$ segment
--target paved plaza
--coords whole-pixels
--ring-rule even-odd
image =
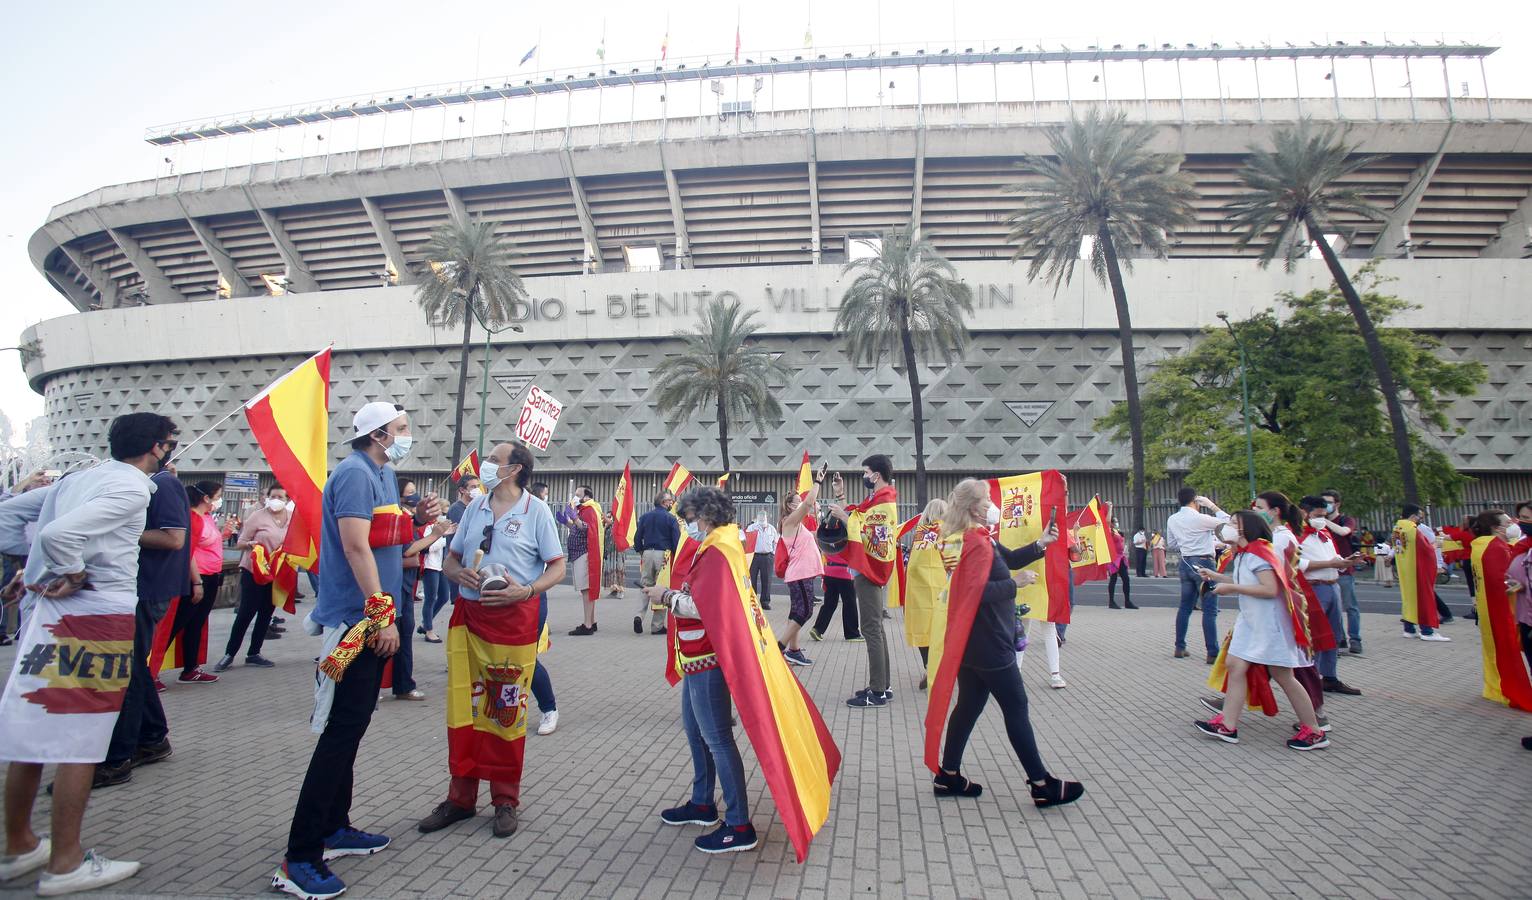
[[[1365,656],[1343,656],[1340,675],[1365,695],[1330,700],[1333,747],[1304,755],[1283,748],[1293,716],[1246,718],[1238,747],[1211,741],[1192,731],[1206,674],[1193,628],[1193,659],[1171,659],[1173,610],[1108,611],[1100,584],[1083,589],[1062,657],[1067,690],[1049,690],[1042,652],[1028,653],[1024,668],[1042,752],[1053,773],[1085,782],[1088,793],[1077,806],[1035,811],[994,707],[980,720],[963,768],[987,788],[979,800],[935,800],[919,758],[924,701],[916,652],[894,643],[895,702],[888,709],[852,710],[841,702],[865,679],[865,649],[841,640],[838,621],[825,642],[805,645],[816,665],[795,670],[821,708],[844,757],[828,820],[803,865],[797,864],[752,753],[744,747],[752,815],[763,841],[758,851],[707,858],[689,846],[702,829],[663,827],[656,812],[686,798],[691,769],[674,690],[662,680],[664,639],[631,632],[632,601],[602,600],[595,637],[565,637],[579,617],[573,590],[560,587],[552,599],[553,648],[547,656],[563,717],[555,735],[528,738],[521,832],[506,841],[492,838],[488,815],[424,837],[414,823],[444,797],[447,779],[442,697],[446,679],[442,645],[414,644],[425,703],[383,701],[357,759],[355,822],[395,837],[388,852],[335,864],[355,897],[1167,897],[1513,897],[1532,891],[1525,836],[1532,833],[1532,756],[1519,746],[1532,717],[1481,701],[1477,627],[1462,619],[1445,627],[1450,645],[1400,640],[1383,591],[1369,588]],[[146,864],[141,875],[121,886],[132,895],[230,897],[262,893],[281,855],[298,787],[313,743],[307,725],[316,642],[293,629],[265,650],[277,669],[234,668],[212,687],[174,684],[164,696],[176,755],[92,796],[85,845]],[[228,633],[232,610],[212,617],[214,657]],[[1137,594],[1167,599],[1174,582],[1149,580]],[[780,631],[788,606],[783,596],[768,615]],[[1452,586],[1451,603],[1463,610],[1461,585]],[[14,649],[0,656],[8,673]]]

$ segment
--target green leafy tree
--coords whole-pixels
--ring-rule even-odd
[[[1024,205],[1009,217],[1009,240],[1017,246],[1015,258],[1029,258],[1028,278],[1033,281],[1043,274],[1056,290],[1071,280],[1077,260],[1087,257],[1093,275],[1111,289],[1118,322],[1132,464],[1133,530],[1143,529],[1146,490],[1143,424],[1131,318],[1122,272],[1131,269],[1131,252],[1162,258],[1168,254],[1170,233],[1195,222],[1191,178],[1178,171],[1182,156],[1149,152],[1157,129],[1148,123],[1129,123],[1125,113],[1093,109],[1084,117],[1048,134],[1051,156],[1026,158],[1018,165],[1038,178],[1010,188],[1024,195]]]
[[[1243,497],[1246,475],[1237,336],[1247,350],[1253,440],[1259,489],[1279,489],[1294,496],[1334,487],[1346,495],[1348,508],[1360,514],[1404,499],[1404,489],[1383,410],[1381,390],[1368,363],[1369,353],[1340,290],[1279,295],[1279,309],[1266,310],[1224,328],[1209,328],[1194,348],[1161,364],[1146,385],[1144,422],[1149,477],[1163,477],[1168,467],[1187,468],[1189,481],[1206,492]],[[1380,328],[1375,334],[1421,422],[1417,431],[1455,432],[1447,413],[1454,398],[1472,395],[1487,375],[1479,362],[1450,363],[1437,356],[1437,339],[1405,328]],[[1428,503],[1455,503],[1465,482],[1442,451],[1424,442],[1412,434],[1419,484]],[[1359,297],[1371,320],[1380,324],[1413,307],[1376,289],[1380,283],[1368,268],[1358,276],[1363,289]],[[1127,426],[1126,408],[1121,403],[1096,426],[1122,434]]]
[[[742,312],[739,301],[722,302],[714,298],[700,312],[699,322],[692,331],[674,332],[685,343],[680,353],[667,359],[654,369],[655,406],[679,422],[711,407],[717,417],[720,453],[725,474],[731,471],[729,439],[731,423],[747,421],[762,429],[783,420],[782,408],[771,390],[771,384],[788,380],[791,373],[765,349],[752,340],[761,326],[753,321],[757,311]]]
[[[428,265],[416,287],[416,299],[430,322],[448,328],[463,327],[457,391],[454,407],[453,444],[449,466],[460,462],[463,442],[462,425],[473,320],[476,316],[492,327],[509,322],[513,303],[526,297],[524,285],[512,266],[518,255],[510,241],[497,233],[501,223],[475,219],[466,225],[451,223],[434,230],[421,252]]]
[[[971,288],[959,279],[955,267],[915,228],[895,228],[884,233],[874,255],[846,263],[843,273],[856,275],[843,296],[834,326],[846,343],[847,351],[853,362],[880,365],[886,356],[896,356],[908,382],[911,397],[915,455],[915,484],[917,504],[923,508],[928,499],[922,393],[918,364],[938,357],[948,364],[959,358],[969,339],[963,315],[973,313]]]
[[[1365,344],[1367,359],[1382,393],[1405,502],[1419,503],[1421,497],[1414,447],[1418,441],[1411,439],[1395,371],[1367,308],[1325,234],[1337,232],[1337,214],[1382,219],[1385,213],[1366,200],[1360,187],[1344,181],[1376,159],[1356,154],[1356,145],[1346,143],[1344,127],[1332,125],[1318,128],[1305,119],[1295,127],[1278,129],[1273,136],[1271,149],[1251,147],[1246,167],[1238,175],[1247,192],[1227,205],[1232,226],[1242,232],[1236,246],[1261,245],[1260,265],[1264,266],[1282,254],[1288,268],[1312,246],[1320,252]]]

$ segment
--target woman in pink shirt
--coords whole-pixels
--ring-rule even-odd
[[[803,652],[799,643],[800,631],[812,615],[814,602],[814,580],[824,574],[824,567],[815,536],[816,525],[807,518],[815,509],[825,470],[821,469],[807,494],[801,500],[795,491],[786,492],[781,503],[780,515],[782,546],[779,551],[789,554],[785,577],[790,597],[790,621],[784,634],[784,657],[791,665],[812,666],[812,661]]]
[[[223,562],[223,542],[232,532],[232,523],[227,527],[220,527],[213,514],[222,508],[222,484],[210,481],[200,481],[186,487],[191,507],[190,530],[192,545],[191,562],[194,578],[200,579],[201,599],[185,598],[177,606],[171,630],[171,639],[176,641],[182,660],[182,671],[178,679],[181,683],[208,684],[218,681],[218,676],[201,671],[205,650],[204,635],[207,621],[221,587]]]

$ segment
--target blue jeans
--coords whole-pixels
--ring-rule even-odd
[[[1312,581],[1310,583],[1333,632],[1337,637],[1337,643],[1344,627],[1344,615],[1341,607],[1340,592],[1336,583]],[[1323,678],[1332,679],[1337,677],[1338,650],[1319,651],[1315,657],[1316,667]]]
[[[413,639],[415,632],[414,593],[421,569],[404,569],[401,594],[396,601],[396,623],[400,641],[399,648],[392,658],[392,691],[396,697],[415,691],[417,686],[413,676]]]
[[[1361,643],[1360,629],[1361,623],[1360,609],[1355,590],[1355,576],[1347,571],[1339,575],[1338,583],[1346,622],[1346,633],[1350,642]],[[1335,633],[1339,640],[1340,633]]]
[[[449,582],[441,570],[421,569],[421,579],[423,588],[422,625],[426,632],[434,631],[433,624],[434,617],[447,605],[449,595],[448,588]]]
[[[531,689],[540,711],[544,713],[556,711],[557,706],[551,682],[551,678],[546,665],[539,657],[535,665],[531,685]],[[539,598],[538,636],[539,640],[548,612],[548,604],[547,593],[542,593]]]
[[[682,721],[692,756],[694,771],[691,800],[693,804],[707,806],[714,805],[715,782],[720,783],[726,809],[724,821],[729,827],[749,824],[749,817],[742,759],[735,740],[731,723],[731,700],[722,670],[716,667],[694,674],[684,675],[682,682]]]
[[[1416,635],[1416,627],[1414,623],[1401,619],[1404,629],[1405,634]],[[1423,635],[1430,635],[1434,633],[1434,629],[1431,627],[1420,625],[1419,633]]]
[[[1214,564],[1213,558],[1208,556],[1186,557],[1182,556],[1178,567],[1181,595],[1176,621],[1175,650],[1186,650],[1186,638],[1191,615],[1204,583],[1194,567],[1212,568]],[[1202,607],[1202,627],[1208,656],[1216,656],[1219,652],[1220,644],[1216,626],[1218,613],[1218,594],[1208,593],[1201,597]]]

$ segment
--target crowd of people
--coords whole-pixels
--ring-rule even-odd
[[[626,565],[613,534],[613,516],[583,484],[554,510],[528,447],[510,441],[491,447],[475,476],[461,478],[451,506],[394,471],[412,451],[409,418],[402,405],[369,402],[351,418],[350,454],[331,471],[322,492],[320,554],[303,631],[319,642],[311,729],[318,736],[297,796],[286,850],[271,887],[305,898],[334,897],[346,888],[327,862],[384,850],[392,838],[357,827],[351,817],[356,752],[386,691],[401,702],[429,700],[413,678],[413,639],[446,644],[448,777],[444,798],[416,826],[424,834],[476,816],[481,781],[487,781],[495,837],[517,833],[529,699],[540,707],[539,735],[557,728],[558,710],[546,664],[548,591],[568,578],[581,598],[581,621],[569,635],[596,635],[598,599],[621,596]],[[777,649],[785,666],[812,667],[801,639],[823,640],[838,609],[844,638],[866,649],[866,685],[844,701],[853,710],[877,710],[894,702],[887,595],[897,578],[906,643],[920,655],[926,699],[925,758],[937,798],[978,798],[983,788],[962,770],[966,747],[982,711],[993,697],[1035,805],[1049,807],[1078,801],[1086,787],[1056,775],[1040,754],[1020,670],[1029,639],[1042,641],[1052,688],[1066,687],[1058,662],[1066,625],[1042,619],[1030,636],[1017,593],[1038,578],[1032,567],[1063,534],[1051,521],[1032,545],[1008,548],[997,540],[999,513],[984,482],[966,480],[900,528],[892,461],[875,453],[862,461],[863,502],[849,503],[844,479],[821,467],[806,492],[787,491],[775,516],[741,523],[731,495],[715,487],[660,493],[633,528],[640,580],[633,632],[664,636],[694,770],[689,797],[658,814],[664,824],[718,826],[693,842],[706,853],[746,851],[758,845],[734,723],[730,661],[719,636],[750,608],[769,609],[774,578],[784,581],[790,610]],[[111,460],[0,501],[0,540],[6,540],[8,636],[19,629],[23,645],[0,705],[0,757],[9,760],[2,880],[41,871],[38,892],[49,897],[112,884],[134,875],[139,864],[108,859],[79,843],[87,796],[171,755],[168,724],[151,660],[167,639],[177,643],[181,684],[211,685],[234,664],[270,669],[262,645],[286,633],[274,601],[272,559],[280,556],[295,509],[275,484],[244,518],[222,515],[222,485],[204,480],[185,486],[167,466],[179,443],[176,425],[160,415],[132,412],[111,423]],[[1114,521],[1108,531],[1109,605],[1119,582],[1131,610],[1129,567],[1164,577],[1167,549],[1179,554],[1173,657],[1185,659],[1191,618],[1199,611],[1214,695],[1200,700],[1213,715],[1193,724],[1206,736],[1235,744],[1247,708],[1275,715],[1277,685],[1297,718],[1286,746],[1305,752],[1330,746],[1327,695],[1361,695],[1339,677],[1341,652],[1362,653],[1354,573],[1368,558],[1393,561],[1401,587],[1403,636],[1443,643],[1434,581],[1448,566],[1442,536],[1425,525],[1421,509],[1407,505],[1386,542],[1363,532],[1332,490],[1297,501],[1272,491],[1232,514],[1188,487],[1164,529],[1124,539]],[[1531,502],[1474,516],[1464,532],[1486,657],[1485,697],[1532,710],[1532,603]],[[238,608],[222,656],[208,673],[199,654],[230,539],[240,555]],[[88,638],[116,655],[37,703],[35,690],[77,652],[66,642]],[[32,808],[47,764],[55,764],[51,832],[33,831]],[[1228,634],[1218,634],[1219,599],[1239,603]]]

